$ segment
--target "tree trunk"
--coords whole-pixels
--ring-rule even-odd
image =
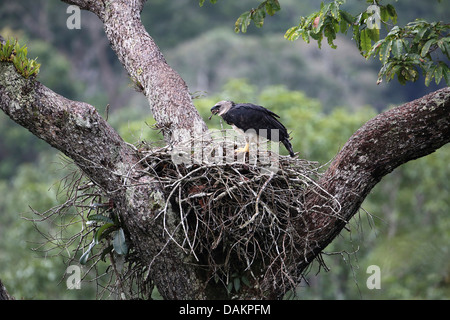
[[[179,222],[179,213],[168,205],[167,217],[163,223],[162,218],[154,218],[167,203],[159,183],[143,173],[144,169],[139,152],[125,142],[97,112],[95,108],[85,103],[72,101],[60,96],[33,79],[24,79],[10,62],[0,62],[0,108],[12,119],[71,158],[90,179],[111,198],[143,266],[149,266],[150,276],[165,299],[198,299],[226,297],[226,292],[222,284],[214,285],[193,262],[193,258],[168,238],[167,230],[176,230]],[[296,230],[305,234],[304,241],[298,245],[304,253],[304,261],[297,267],[300,273],[334,239],[359,208],[365,197],[381,178],[403,163],[430,154],[450,140],[450,88],[445,88],[422,98],[386,112],[369,121],[352,136],[331,164],[316,186],[332,195],[342,206],[338,213],[325,210],[305,215]],[[205,132],[207,127],[193,105],[186,85],[180,77],[166,62],[163,56],[140,22],[140,13],[144,1],[119,0],[108,2],[107,7],[102,1],[78,0],[64,0],[95,13],[103,22],[106,34],[114,50],[127,71],[148,98],[151,111],[163,133],[167,143],[175,145],[188,141],[196,132]],[[305,207],[322,207],[324,200],[314,192],[306,193]]]
[[[0,279],[0,300],[14,300],[14,297],[11,297],[8,293],[5,287],[1,281]]]

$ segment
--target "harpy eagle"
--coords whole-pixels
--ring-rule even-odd
[[[219,115],[224,119],[226,123],[232,126],[234,130],[244,135],[246,139],[246,143],[245,147],[237,150],[237,152],[248,152],[250,140],[257,138],[254,133],[270,140],[283,143],[286,148],[289,152],[290,156],[294,158],[294,152],[292,148],[287,130],[282,123],[278,120],[279,116],[273,112],[261,106],[248,103],[236,103],[232,101],[220,101],[214,105],[211,109],[212,114],[209,118],[210,120],[213,115]],[[273,132],[272,130],[278,130]]]

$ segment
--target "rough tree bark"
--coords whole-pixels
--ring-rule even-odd
[[[14,300],[14,297],[10,296],[7,291],[5,287],[1,281],[0,279],[0,300]]]
[[[128,1],[124,0],[111,1],[106,4],[101,1],[75,0],[62,0],[68,3],[77,5],[96,14],[103,23],[105,32],[112,48],[120,61],[137,86],[141,88],[148,99],[151,111],[167,142],[175,144],[190,139],[190,133],[197,132],[205,132],[207,127],[193,104],[187,86],[182,78],[170,67],[156,44],[146,31],[140,20],[140,16],[145,0]]]
[[[318,183],[319,186],[333,196],[342,206],[340,215],[336,216],[329,212],[314,213],[308,216],[304,225],[298,227],[308,230],[313,230],[305,244],[306,249],[305,262],[299,266],[299,270],[304,270],[312,259],[328,245],[339,233],[352,216],[356,214],[365,198],[376,184],[386,175],[402,164],[429,154],[441,147],[450,141],[450,88],[448,87],[380,114],[369,121],[352,135],[334,159]],[[321,205],[322,199],[315,194],[311,192],[305,200],[307,207]]]
[[[164,232],[161,224],[151,222],[151,218],[163,204],[163,199],[157,183],[152,183],[147,176],[142,176],[142,168],[134,150],[127,144],[97,112],[93,106],[80,102],[71,101],[57,94],[36,81],[22,78],[11,63],[0,63],[0,108],[12,119],[71,158],[89,178],[97,184],[110,197],[121,214],[131,239],[142,256],[145,265],[152,263],[152,279],[161,279],[160,285],[163,294],[168,298],[198,298],[204,296],[192,288],[199,287],[199,282],[192,277],[195,273],[184,260],[190,258],[185,256],[175,248],[162,251],[167,242],[162,237]],[[149,183],[153,186],[152,190],[148,190]],[[179,272],[171,272],[174,268]]]
[[[167,242],[161,221],[153,219],[160,208],[165,205],[165,200],[157,181],[150,181],[149,176],[143,175],[137,151],[126,143],[97,112],[95,108],[85,103],[72,101],[60,96],[33,79],[25,79],[17,73],[12,63],[0,62],[0,108],[12,119],[71,158],[89,178],[97,184],[114,202],[128,235],[140,258],[143,265],[151,265],[150,276],[165,299],[198,299],[226,297],[224,287],[205,282],[205,275],[190,262],[192,258],[171,242]],[[450,88],[445,88],[429,95],[381,114],[367,123],[352,136],[331,164],[318,185],[336,198],[342,206],[339,216],[326,212],[305,216],[298,228],[305,231],[305,240],[299,246],[304,248],[305,260],[297,267],[302,271],[339,233],[351,217],[356,213],[365,197],[381,178],[403,163],[429,154],[450,141]],[[150,108],[168,143],[176,145],[184,141],[197,130],[206,131],[206,125],[193,105],[186,85],[179,75],[167,64],[159,49],[139,21],[144,0],[123,0],[109,1],[107,5],[101,1],[79,0],[64,0],[96,14],[104,24],[105,32],[115,52],[127,71],[149,100]],[[321,206],[323,200],[312,192],[306,196],[306,206]],[[175,219],[167,219],[168,228],[175,228],[177,213],[175,208],[168,213]]]

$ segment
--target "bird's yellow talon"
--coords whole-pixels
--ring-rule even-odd
[[[235,152],[238,153],[248,153],[249,151],[249,146],[248,142],[245,146],[245,147],[237,149],[236,150]]]

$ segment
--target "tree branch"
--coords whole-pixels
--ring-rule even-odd
[[[333,196],[342,206],[338,216],[331,211],[315,212],[304,218],[304,223],[298,226],[299,230],[304,230],[308,237],[302,245],[305,249],[305,261],[299,265],[299,271],[304,270],[311,261],[337,236],[349,220],[356,214],[365,198],[376,184],[386,175],[402,164],[429,154],[441,147],[450,141],[450,88],[448,87],[385,112],[372,119],[354,133],[335,158],[323,176],[318,183],[321,188]],[[306,208],[324,205],[324,200],[311,191],[306,198]]]
[[[136,163],[137,159],[132,150],[113,129],[98,113],[93,106],[80,102],[72,101],[61,96],[32,79],[24,79],[15,69],[12,63],[1,62],[0,67],[0,108],[12,119],[54,147],[61,151],[70,158],[90,177],[107,192],[111,192],[116,189],[124,174],[125,163]]]
[[[129,236],[144,265],[152,265],[150,276],[155,282],[162,295],[169,299],[196,299],[204,297],[204,293],[199,290],[201,281],[197,278],[194,266],[187,263],[190,258],[172,242],[168,243],[163,225],[160,220],[155,220],[164,199],[158,183],[142,173],[143,168],[136,153],[97,112],[94,107],[88,104],[69,100],[57,94],[32,78],[24,79],[10,62],[0,62],[0,108],[13,120],[69,157],[111,198]],[[173,230],[177,227],[167,222],[167,228]]]

